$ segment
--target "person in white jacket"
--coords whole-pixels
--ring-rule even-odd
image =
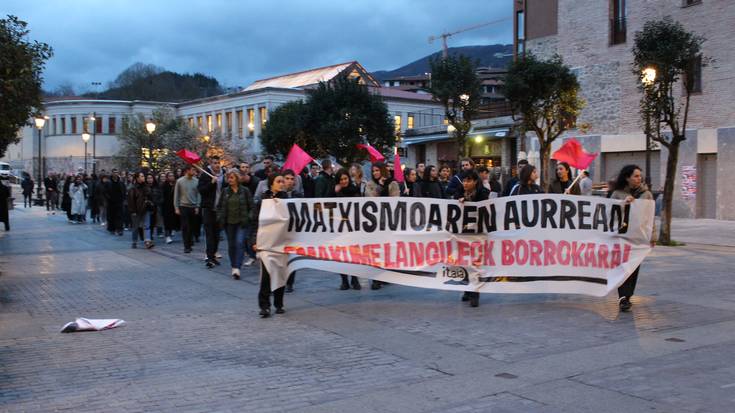
[[[69,188],[69,195],[71,199],[71,214],[75,223],[82,223],[86,215],[86,194],[87,186],[83,183],[81,175],[77,175]]]

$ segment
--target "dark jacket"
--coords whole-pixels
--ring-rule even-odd
[[[285,192],[274,193],[269,189],[262,194],[261,202],[256,203],[256,205],[253,209],[251,219],[252,219],[251,223],[250,240],[251,244],[257,244],[257,234],[259,227],[259,216],[262,205],[262,201],[266,199],[271,199],[276,198],[287,199],[289,195]]]
[[[429,198],[438,198],[436,199],[444,198],[444,192],[440,182],[437,180],[433,181],[421,181],[421,196]]]
[[[229,185],[222,190],[217,207],[217,223],[223,226],[226,224],[235,224],[232,222],[226,222],[228,214],[228,202],[229,198],[235,196],[239,198],[240,214],[239,224],[242,226],[248,225],[252,218],[252,214],[254,207],[252,196],[248,188],[240,184],[236,194]]]
[[[44,185],[46,189],[47,192],[57,192],[58,182],[55,178],[46,177],[44,180]]]
[[[27,177],[22,180],[21,184],[22,190],[23,195],[29,195],[33,193],[34,187],[34,181],[29,177]]]
[[[122,206],[123,202],[125,199],[126,191],[125,186],[121,180],[115,181],[111,179],[105,184],[105,197],[110,205],[117,205]]]
[[[217,181],[205,173],[201,173],[198,179],[198,190],[201,196],[201,202],[200,204],[201,208],[206,208],[211,209],[215,208],[215,201],[217,193]],[[214,175],[211,167],[207,166],[206,171]]]
[[[478,182],[475,192],[471,198],[465,198],[465,202],[477,202],[481,201],[488,200],[491,192],[480,183],[482,182]],[[464,189],[455,192],[454,199],[460,199],[465,197]]]
[[[414,182],[412,183],[407,181],[403,183],[404,187],[405,190],[405,188],[409,189],[407,195],[402,189],[401,196],[414,197],[420,197],[422,196],[421,185],[419,181]]]
[[[338,192],[336,192],[336,196],[339,197],[355,197],[360,196],[360,192],[359,187],[358,187],[352,183],[350,183],[347,187],[343,188]]]
[[[335,192],[334,188],[336,184],[333,176],[323,171],[321,171],[315,182],[315,198],[329,198],[335,196]]]
[[[311,175],[307,173],[302,175],[302,184],[304,193],[304,197],[309,198],[313,198],[315,193],[315,179]]]
[[[512,177],[507,183],[506,181],[504,192],[503,190],[502,196],[509,196],[510,192],[513,188],[513,187],[519,183],[519,178],[517,177]]]
[[[248,183],[245,183],[241,181],[240,184],[244,186],[249,190],[251,194],[254,194],[257,188],[260,181],[260,178],[251,173],[248,174],[249,178],[250,178]],[[226,183],[222,184],[225,185]]]
[[[463,175],[464,174],[460,173],[450,178],[446,188],[445,193],[446,198],[454,198],[456,194],[463,192],[463,188],[462,181]]]
[[[152,201],[150,188],[144,183],[142,184],[137,184],[130,189],[127,194],[128,206],[128,210],[130,214],[136,214],[141,215],[148,211],[148,206],[153,205]]]
[[[511,188],[509,196],[522,195],[526,195],[544,193],[544,192],[539,185],[534,184],[526,185],[516,184],[515,189]]]
[[[570,180],[563,183],[559,180],[555,179],[549,187],[548,193],[555,194],[563,194],[566,189],[574,181]],[[570,189],[570,194],[576,195],[580,195],[581,191],[578,182]]]

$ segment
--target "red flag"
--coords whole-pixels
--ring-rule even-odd
[[[356,145],[358,149],[364,149],[368,151],[369,156],[372,163],[381,162],[385,161],[385,157],[375,148],[368,144],[358,144]]]
[[[313,161],[313,157],[312,157],[296,144],[294,144],[291,148],[288,155],[286,160],[281,169],[285,171],[285,170],[290,169],[296,174],[300,174],[304,167]]]
[[[179,156],[179,157],[189,164],[195,164],[200,162],[201,158],[196,153],[189,151],[185,149],[182,149],[175,153]]]
[[[572,167],[583,170],[587,168],[597,156],[597,153],[589,153],[585,151],[580,142],[579,142],[574,138],[570,138],[556,151],[552,154],[551,158],[561,162],[567,162]]]
[[[394,159],[394,179],[398,182],[404,182],[404,178],[403,171],[401,168],[400,157],[398,153],[396,153]]]

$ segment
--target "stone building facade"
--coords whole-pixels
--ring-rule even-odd
[[[645,156],[645,136],[638,111],[641,95],[637,88],[641,78],[632,70],[632,50],[635,32],[641,30],[645,22],[670,16],[689,30],[705,37],[703,54],[716,60],[712,64],[701,69],[701,91],[692,95],[687,130],[687,140],[682,144],[677,179],[675,185],[674,216],[726,219],[735,219],[735,210],[729,206],[735,201],[729,178],[735,170],[735,79],[732,74],[735,64],[735,45],[731,39],[735,37],[735,2],[727,0],[514,0],[514,7],[516,15],[514,43],[517,57],[529,52],[544,58],[559,54],[578,76],[586,105],[578,119],[578,124],[589,124],[590,128],[583,133],[577,130],[569,131],[564,137],[574,136],[580,139],[588,149],[602,152],[591,168],[594,181],[605,182],[625,163],[636,163],[643,167]],[[665,178],[666,151],[664,147],[653,151],[651,177],[654,190],[661,188]],[[675,99],[682,96],[681,89],[673,91]]]

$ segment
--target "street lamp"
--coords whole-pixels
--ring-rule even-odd
[[[84,143],[84,168],[85,174],[87,173],[87,169],[88,165],[87,160],[87,146],[88,142],[90,139],[90,134],[86,132],[82,134],[82,139]]]
[[[149,168],[152,173],[153,169],[153,139],[152,135],[156,128],[156,124],[151,120],[150,119],[147,123],[146,121],[145,127],[149,135]]]
[[[92,154],[93,168],[93,174],[96,174],[96,121],[97,121],[95,112],[93,112],[89,115],[88,119],[92,124],[92,142],[93,150]],[[92,82],[93,86],[96,82]],[[85,155],[86,157],[86,150]],[[85,169],[86,172],[86,166]]]
[[[651,138],[650,115],[650,111],[647,107],[646,112],[645,126],[646,148],[645,171],[645,181],[650,190],[651,183]],[[655,68],[651,67],[647,67],[642,70],[641,81],[646,88],[651,88],[655,81],[657,73]],[[647,91],[643,93],[649,93]]]
[[[470,97],[468,94],[461,94],[459,97],[461,101],[465,104],[469,101]]]
[[[37,197],[35,203],[36,205],[43,206],[44,200],[43,202],[41,184],[43,179],[42,176],[42,156],[41,151],[42,139],[42,130],[44,127],[46,120],[43,116],[39,116],[34,119],[35,125],[38,130],[38,170],[37,193]]]

